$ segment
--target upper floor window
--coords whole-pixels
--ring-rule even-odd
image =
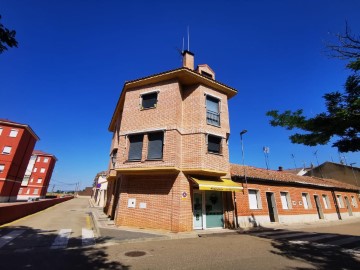
[[[3,128],[0,127],[0,136],[2,134]]]
[[[40,162],[41,161],[41,157],[38,157],[37,160],[37,162]]]
[[[291,209],[290,196],[288,192],[280,192],[280,194],[282,206],[283,209]]]
[[[37,183],[42,183],[42,178],[38,178]]]
[[[142,134],[138,134],[134,135],[130,135],[129,138],[129,142],[130,144],[129,149],[129,153],[128,160],[131,161],[140,161],[142,157],[143,138],[145,136]]]
[[[143,94],[141,96],[142,101],[141,102],[141,108],[144,109],[155,108],[157,104],[157,100],[158,94],[157,92],[153,92],[149,93]]]
[[[45,168],[41,168],[40,171],[41,173],[45,173]]]
[[[163,157],[163,146],[164,132],[160,131],[162,132],[157,132],[149,133],[148,136],[148,154],[147,159],[162,159]]]
[[[221,137],[208,134],[207,136],[208,152],[209,153],[221,154],[222,150],[221,143],[222,142],[222,138]]]
[[[5,165],[4,164],[0,164],[0,173],[4,171],[5,167]]]
[[[37,189],[34,189],[33,194],[36,195],[38,194],[39,189],[35,188]]]
[[[16,137],[18,133],[18,130],[14,129],[13,128],[10,132],[9,136],[12,137]]]
[[[45,157],[44,159],[44,163],[48,163],[49,159],[50,158]]]
[[[12,149],[13,148],[9,146],[5,146],[3,149],[2,154],[10,154]]]
[[[207,120],[207,124],[218,126],[220,126],[220,108],[219,110],[220,104],[220,100],[216,98],[209,95],[206,95],[206,108],[207,112],[206,116]]]
[[[111,153],[110,158],[111,156],[111,163],[113,168],[115,168],[117,158],[117,154],[118,150],[116,147]]]
[[[37,172],[37,168],[35,167],[33,170],[33,172]]]

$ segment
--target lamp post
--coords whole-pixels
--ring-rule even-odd
[[[244,152],[243,137],[244,134],[247,133],[247,129],[246,131],[245,129],[241,131],[240,134],[241,143],[242,155],[242,162],[244,170],[245,186],[247,189],[247,184],[246,171],[244,163]]]

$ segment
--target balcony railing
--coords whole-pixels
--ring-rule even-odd
[[[215,125],[216,126],[220,126],[220,113],[215,112],[207,110],[207,124]]]

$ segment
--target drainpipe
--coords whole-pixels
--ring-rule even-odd
[[[235,212],[235,228],[239,228],[238,218],[237,207],[236,193],[234,190],[234,196]]]
[[[339,220],[342,220],[338,204],[335,193],[335,189],[333,188],[331,191],[333,198],[333,202],[334,200],[335,207],[338,217]]]

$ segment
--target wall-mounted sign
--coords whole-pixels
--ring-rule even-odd
[[[139,208],[144,209],[147,207],[147,204],[143,202],[142,202],[140,203],[139,204]]]
[[[128,208],[135,208],[136,204],[136,199],[132,198],[129,198],[128,201]]]
[[[182,198],[187,198],[187,192],[183,191],[185,192],[182,192]]]

